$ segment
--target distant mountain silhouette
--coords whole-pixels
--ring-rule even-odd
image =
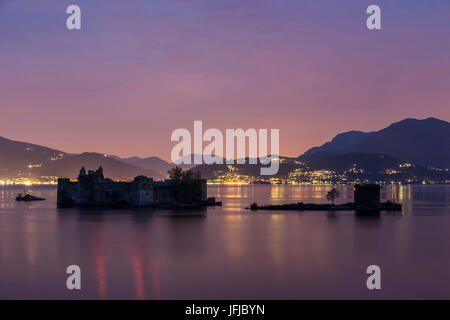
[[[397,158],[386,154],[352,153],[339,154],[327,152],[313,154],[308,156],[308,161],[303,162],[296,158],[280,157],[280,164],[278,173],[274,176],[267,176],[264,178],[292,178],[292,173],[296,172],[301,174],[296,178],[304,182],[312,182],[318,178],[307,174],[302,177],[302,173],[310,172],[333,171],[345,179],[343,180],[337,177],[333,178],[336,183],[359,180],[364,181],[376,182],[383,181],[401,181],[419,183],[423,181],[446,181],[450,179],[450,174],[444,170],[436,170],[413,164],[406,166],[405,162]],[[258,180],[264,177],[260,175],[260,165],[253,165],[246,161],[246,164],[234,164],[230,166],[226,164],[200,165],[191,169],[194,171],[199,171],[204,178],[213,180],[227,176],[232,177],[237,175],[251,177]]]
[[[192,168],[198,166],[198,164],[194,164],[195,160],[199,160],[203,163],[205,163],[204,159],[211,159],[211,163],[215,158],[220,159],[220,157],[225,164],[225,159],[218,156],[217,157],[213,155],[190,154],[181,158],[174,162],[176,166],[180,167],[185,170],[191,169]],[[191,163],[186,163],[189,162]]]
[[[122,158],[115,156],[110,156],[113,158],[132,165],[148,170],[152,170],[157,172],[163,176],[167,176],[167,171],[176,165],[174,165],[169,163],[158,157],[152,157],[142,158],[138,157]]]
[[[320,147],[316,147],[309,150],[298,158],[303,161],[310,162],[335,156],[339,154],[354,153],[362,153],[383,154],[392,156],[402,160],[407,161],[421,165],[442,168],[450,168],[450,123],[445,121],[434,118],[423,119],[425,120],[408,119],[392,124],[386,128],[375,132],[364,133],[364,132],[353,131],[341,134],[337,136],[331,141],[326,143]]]
[[[386,169],[398,168],[400,163],[407,162],[414,164],[411,174],[416,174],[420,173],[425,177],[430,174],[425,167],[450,168],[450,123],[433,118],[423,120],[407,119],[393,124],[384,129],[374,132],[368,132],[352,131],[340,134],[330,141],[319,147],[312,148],[297,158],[280,157],[281,161],[278,176],[286,177],[294,170],[311,170],[327,169],[339,171],[347,171],[353,167],[370,172],[382,172]],[[176,166],[157,157],[140,158],[134,157],[124,159],[114,156],[107,156],[97,153],[72,154],[38,145],[24,142],[20,142],[0,137],[0,178],[55,176],[63,177],[76,177],[80,168],[84,166],[88,169],[95,169],[101,165],[112,179],[130,179],[141,174],[158,179],[166,177],[169,169]],[[189,155],[192,164],[184,164],[178,165],[186,170],[194,167],[201,172],[208,178],[212,178],[221,173],[227,173],[230,169],[226,162],[222,165],[199,165],[193,164],[195,155]],[[250,164],[234,165],[241,175],[259,176],[260,166]]]
[[[68,177],[72,178],[77,176],[82,165],[89,169],[96,169],[101,165],[108,172],[108,176],[115,179],[131,179],[138,175],[143,174],[156,179],[164,178],[156,171],[141,168],[134,165],[125,163],[111,157],[106,157],[102,154],[94,153],[72,154],[29,143],[15,141],[0,137],[0,177],[7,178],[51,176]]]
[[[144,169],[150,169],[156,171],[164,176],[168,176],[168,170],[177,166],[185,170],[190,169],[198,165],[193,163],[196,156],[201,157],[197,155],[188,155],[188,156],[181,158],[183,163],[176,164],[174,163],[170,163],[158,157],[153,156],[153,157],[142,158],[135,156],[127,158],[123,158],[116,156],[110,156],[113,158],[120,161],[137,166]],[[188,159],[190,159],[191,164],[186,164],[183,162],[187,162]]]
[[[306,170],[334,170],[338,172],[342,172],[350,169],[356,167],[365,171],[374,172],[384,171],[389,168],[397,168],[403,162],[397,158],[388,155],[378,154],[355,153],[339,154],[324,152],[313,154],[308,156],[308,161],[300,162],[296,158],[280,157],[279,171],[276,177],[288,177],[289,173],[297,169]],[[208,165],[204,164],[195,167],[191,170],[200,172],[202,176],[212,180],[219,175],[229,172],[228,164],[218,164]],[[260,175],[260,169],[261,165],[250,165],[247,157],[245,164],[233,164],[234,169],[240,174],[255,177]]]
[[[305,152],[303,156],[308,156],[317,153],[324,152],[337,153],[343,151],[352,146],[360,142],[364,139],[374,134],[376,132],[367,132],[369,133],[358,131],[350,131],[343,133],[339,134],[330,141],[326,143],[319,147],[314,147]]]
[[[13,178],[17,176],[17,174],[30,172],[28,167],[32,165],[46,164],[53,160],[59,159],[70,155],[64,152],[33,144],[15,141],[1,137],[0,138],[0,176],[4,177]]]
[[[124,163],[111,157],[105,157],[105,155],[94,153],[85,153],[78,155],[72,155],[58,161],[53,161],[44,167],[40,168],[39,172],[41,176],[46,176],[51,175],[61,177],[68,177],[72,178],[77,177],[81,167],[84,166],[88,169],[95,170],[100,166],[102,166],[108,177],[114,179],[124,179],[124,180],[133,178],[139,175],[143,175],[157,179],[161,179],[164,177],[154,170],[144,169],[131,164]]]
[[[403,162],[398,158],[383,154],[358,153],[358,152],[339,154],[323,152],[314,154],[308,156],[306,162],[311,169],[316,170],[323,169],[334,170],[341,172],[349,169],[355,167],[373,172],[381,171],[387,168],[396,168]]]
[[[202,177],[209,179],[215,179],[219,175],[226,173],[230,171],[229,164],[223,163],[225,164],[215,164],[209,165],[205,164],[199,165],[191,169],[191,170],[195,172],[197,171],[201,173]],[[238,164],[235,162],[232,166],[239,174],[256,177],[260,176],[260,168],[270,166],[267,164],[261,164],[258,158],[256,160],[258,164],[250,164],[249,158],[245,158],[245,164]],[[296,169],[307,169],[303,164],[298,162],[296,158],[280,157],[279,158],[281,162],[279,165],[279,170],[276,177],[287,177],[290,172]]]

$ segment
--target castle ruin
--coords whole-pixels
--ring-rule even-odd
[[[164,205],[187,204],[199,204],[207,202],[207,195],[206,180],[202,179],[195,180],[195,183],[181,189],[174,188],[173,180],[155,181],[151,178],[140,176],[135,177],[133,181],[129,182],[117,182],[104,177],[102,166],[95,171],[90,170],[86,174],[86,169],[82,167],[77,181],[74,182],[67,178],[62,178],[58,179],[57,202],[58,206],[151,206]]]

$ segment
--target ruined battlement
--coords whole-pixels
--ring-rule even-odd
[[[73,182],[69,179],[65,178],[58,179],[57,202],[58,206],[152,206],[160,204],[179,204],[180,194],[189,194],[189,197],[182,197],[183,203],[192,204],[205,202],[207,199],[206,180],[200,179],[194,184],[185,189],[174,188],[173,184],[171,180],[159,181],[155,181],[151,178],[143,176],[135,177],[133,181],[129,182],[117,182],[104,177],[102,166],[95,171],[89,170],[86,174],[86,169],[82,167],[77,181]]]

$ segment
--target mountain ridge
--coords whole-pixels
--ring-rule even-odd
[[[404,162],[409,162],[417,166],[444,169],[450,168],[450,123],[436,118],[416,119],[408,118],[397,122],[377,131],[366,132],[358,131],[349,131],[338,134],[331,140],[318,147],[311,148],[297,158],[282,157],[289,165],[280,166],[280,175],[288,174],[290,169],[295,170],[298,162],[303,163],[310,168],[317,169],[348,169],[355,163],[362,164],[368,168],[376,168],[381,164],[397,165]],[[54,176],[76,177],[81,166],[91,169],[96,169],[99,165],[103,166],[108,176],[115,179],[131,179],[141,174],[158,179],[167,178],[167,171],[176,165],[155,156],[144,158],[136,157],[122,158],[94,152],[86,152],[78,154],[73,154],[39,145],[0,137],[0,177],[5,178]],[[210,173],[212,169],[192,164],[180,166],[184,169],[194,168]],[[226,171],[226,164],[213,167],[219,170]],[[253,168],[244,169],[252,174],[258,171]],[[196,156],[188,155],[191,159]]]
[[[450,123],[446,121],[431,117],[422,120],[409,118],[393,123],[387,127],[377,131],[369,132],[351,131],[337,135],[330,141],[319,147],[315,147],[308,150],[298,158],[301,160],[306,160],[310,159],[312,155],[322,154],[323,157],[332,155],[359,152],[362,153],[386,154],[406,161],[410,161],[420,165],[441,168],[445,169],[450,167]],[[345,145],[338,139],[344,135],[351,136],[350,142]]]
[[[109,177],[116,179],[130,179],[142,174],[160,179],[165,177],[152,170],[140,168],[131,164],[127,164],[99,153],[91,152],[87,152],[79,154],[73,154],[39,145],[30,143],[12,140],[4,137],[0,137],[0,177],[9,179],[20,178],[53,177],[53,176],[73,178],[77,176],[82,165],[89,169],[96,169],[100,166],[103,166]]]

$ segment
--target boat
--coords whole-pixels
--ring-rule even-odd
[[[222,206],[222,201],[216,201],[214,197],[211,197],[207,198],[207,200],[203,202],[203,205],[206,206]]]
[[[25,202],[32,201],[42,201],[46,200],[46,199],[34,196],[26,192],[23,193],[25,194],[18,194],[17,198],[16,196],[16,201],[27,201]]]

